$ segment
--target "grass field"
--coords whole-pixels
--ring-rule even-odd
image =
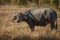
[[[34,32],[30,32],[30,30],[29,25],[25,22],[17,23],[12,20],[13,14],[17,12],[18,14],[18,12],[22,12],[27,10],[32,7],[26,7],[14,5],[0,5],[0,40],[60,40],[60,12],[56,9],[55,9],[58,15],[58,21],[57,19],[58,27],[57,31],[55,30],[52,31],[50,28],[50,26],[48,25],[45,27],[35,26],[35,28]]]

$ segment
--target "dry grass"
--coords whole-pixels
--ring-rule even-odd
[[[55,30],[53,31],[52,32],[48,24],[46,27],[42,27],[38,26],[38,28],[36,25],[34,32],[30,32],[29,25],[25,22],[17,23],[12,21],[13,14],[17,12],[21,12],[25,11],[31,7],[25,7],[13,5],[8,5],[4,6],[6,5],[2,6],[4,5],[0,6],[0,40],[60,40],[60,18],[58,18],[58,31]],[[59,17],[60,15],[59,16],[60,13],[60,12],[56,10],[58,13]]]

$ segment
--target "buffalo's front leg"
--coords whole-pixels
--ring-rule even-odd
[[[32,33],[34,31],[34,27],[33,22],[31,18],[28,18],[27,21],[29,25],[29,27],[31,30]]]
[[[34,30],[34,26],[31,24],[29,24],[29,26],[31,30],[32,33]]]

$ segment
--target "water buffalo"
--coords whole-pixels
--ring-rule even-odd
[[[45,8],[41,9],[35,8],[37,9],[30,9],[23,13],[22,12],[17,14],[17,15],[14,16],[13,20],[15,20],[16,18],[17,22],[25,21],[29,24],[31,31],[34,31],[34,27],[35,25],[40,26],[45,26],[50,23],[51,30],[56,29],[57,29],[57,15],[56,11],[50,8]]]

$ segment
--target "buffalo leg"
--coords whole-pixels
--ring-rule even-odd
[[[52,29],[57,29],[57,21],[53,19],[52,19],[50,23],[51,29],[54,30]]]
[[[51,21],[50,26],[51,26],[51,30],[53,30],[54,27],[55,29],[55,25],[54,21]]]
[[[57,19],[55,22],[55,29],[57,29]]]
[[[27,20],[30,28],[31,30],[32,33],[34,31],[34,27],[33,22],[31,18],[28,18]]]

